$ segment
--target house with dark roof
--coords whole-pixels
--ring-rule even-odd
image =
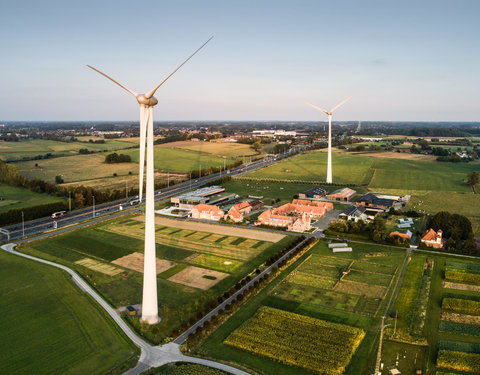
[[[324,188],[317,186],[318,187],[313,187],[304,191],[300,193],[299,194],[299,198],[310,199],[320,199],[324,198],[327,194],[328,192]]]
[[[359,206],[369,207],[373,208],[377,208],[385,210],[395,206],[396,201],[394,199],[380,198],[375,195],[371,193],[367,193],[362,196],[356,201],[356,205]]]
[[[361,220],[365,222],[373,221],[380,211],[372,209],[369,209],[363,206],[357,206],[353,205],[348,207],[339,214],[339,218],[344,220],[357,222]]]

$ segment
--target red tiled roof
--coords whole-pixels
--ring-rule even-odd
[[[410,239],[410,238],[406,233],[396,232],[392,232],[388,235],[391,236],[398,236],[406,239]]]
[[[425,232],[422,236],[422,241],[435,241],[437,237],[437,233],[431,228],[429,230]]]

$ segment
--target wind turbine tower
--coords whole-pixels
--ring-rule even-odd
[[[324,109],[309,103],[306,103],[309,105],[315,109],[316,109],[324,113],[328,116],[329,127],[328,132],[328,145],[327,168],[327,173],[326,182],[328,183],[332,183],[332,161],[331,138],[331,121],[333,112],[341,106],[351,99],[351,96],[340,103],[338,104],[329,111],[325,110]]]
[[[140,153],[139,176],[139,199],[142,200],[143,188],[143,181],[145,158],[145,147],[146,149],[146,194],[145,217],[145,232],[144,265],[143,294],[142,303],[142,321],[151,324],[157,324],[160,320],[158,313],[158,307],[156,261],[155,234],[154,191],[154,150],[153,115],[153,108],[159,101],[153,96],[155,92],[189,60],[214,37],[211,37],[159,84],[149,92],[145,94],[138,94],[128,88],[104,73],[89,65],[87,66],[110,80],[134,96],[139,104],[140,108]]]

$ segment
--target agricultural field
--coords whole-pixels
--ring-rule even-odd
[[[257,155],[257,152],[252,149],[249,144],[231,143],[221,143],[197,141],[179,141],[159,145],[158,147],[163,148],[178,149],[210,154],[217,156],[229,158],[239,158],[245,156],[252,156]]]
[[[353,355],[365,336],[364,330],[345,325],[337,324],[268,307],[261,307],[256,314],[230,335],[224,342],[227,345],[278,361],[286,364],[302,368],[316,373],[332,375],[343,374]]]
[[[26,189],[8,186],[0,184],[0,197],[3,197],[4,199],[0,201],[0,213],[2,213],[12,209],[17,209],[62,201],[64,199],[57,197],[46,194],[36,193]]]
[[[0,250],[0,276],[2,280],[0,287],[3,308],[0,324],[0,374],[51,374],[55,373],[74,374],[105,374],[126,365],[125,362],[137,355],[139,351],[120,330],[107,314],[88,296],[80,291],[68,274],[60,270],[5,253]],[[128,367],[123,367],[121,372],[125,371]]]
[[[476,275],[480,271],[480,267],[475,260],[445,255],[430,254],[426,255],[414,254],[410,260],[393,310],[399,315],[397,319],[390,317],[385,331],[387,339],[384,343],[382,362],[393,364],[385,369],[385,373],[394,367],[395,359],[402,350],[388,348],[391,344],[394,348],[400,344],[394,340],[415,343],[405,354],[411,361],[423,352],[427,353],[425,363],[428,369],[427,375],[454,373],[459,374],[479,373],[475,364],[480,356],[480,299],[476,290],[479,286],[472,282],[470,275]],[[403,373],[411,367],[407,362],[396,367]],[[421,317],[424,322],[423,329],[415,329]],[[451,276],[456,280],[460,278],[459,274],[466,275],[460,281],[448,281]],[[429,292],[424,294],[426,282],[430,281]],[[417,369],[424,368],[417,365]]]
[[[348,338],[341,342],[346,345],[338,350],[346,355],[335,357],[349,359],[343,363],[328,362],[334,369],[323,373],[354,375],[371,373],[376,354],[374,343],[378,334],[381,314],[386,306],[386,301],[392,294],[392,288],[388,288],[387,294],[379,306],[377,301],[373,307],[367,307],[368,298],[363,295],[349,294],[349,291],[335,291],[331,289],[342,267],[357,263],[357,268],[350,277],[354,280],[348,282],[360,288],[354,292],[363,293],[359,286],[386,288],[383,286],[364,283],[358,277],[364,272],[369,281],[389,285],[386,276],[395,281],[398,274],[398,269],[405,257],[405,251],[379,249],[372,245],[353,245],[354,249],[353,253],[340,253],[333,255],[324,242],[320,242],[283,270],[266,287],[253,297],[199,345],[191,349],[193,353],[231,362],[244,364],[247,368],[267,374],[298,375],[324,371],[325,359],[330,348],[327,344],[325,353],[319,347],[323,348],[324,343],[318,343],[314,354],[320,362],[314,365],[317,369],[301,367],[298,361],[315,363],[309,348],[312,342],[323,337],[322,330],[309,328],[315,337],[311,339],[309,344],[303,344],[303,338],[310,338],[310,333],[298,333],[297,329],[304,329],[304,321],[314,321],[326,326],[338,324],[348,330],[359,332],[363,331],[364,337],[354,353],[348,355]],[[266,323],[258,320],[262,311],[278,311],[281,316],[288,315],[288,323],[276,317],[266,318]],[[297,291],[290,294],[291,278],[298,277]],[[306,347],[305,353],[297,350],[293,360],[289,357],[297,345],[297,337],[302,349]],[[269,327],[267,334],[252,333],[251,330],[261,330]],[[288,342],[287,349],[283,349],[282,342]],[[355,311],[355,305],[359,304],[359,311]],[[340,335],[330,334],[330,339]],[[291,328],[282,331],[282,326]],[[280,296],[280,290],[286,294]],[[280,350],[285,356],[278,354]],[[379,275],[385,269],[385,274]]]
[[[252,271],[273,254],[282,249],[294,239],[289,236],[279,235],[274,243],[263,239],[253,239],[157,225],[156,229],[159,313],[162,318],[155,337],[150,338],[156,342],[161,342],[173,330],[199,311],[203,311],[207,303],[230,288],[239,280]],[[141,302],[143,272],[143,237],[144,223],[134,218],[123,218],[70,232],[57,236],[23,245],[19,250],[68,265],[84,277],[113,305],[118,307]]]
[[[333,157],[333,177],[335,183],[346,184],[367,184],[371,189],[422,190],[468,192],[472,189],[462,181],[466,180],[466,175],[472,171],[480,169],[480,164],[477,162],[456,164],[452,163],[428,162],[400,159],[389,159],[347,154],[342,152],[334,152]],[[247,175],[253,178],[271,178],[287,180],[314,181],[324,181],[326,177],[326,168],[327,154],[323,152],[310,152],[305,154],[298,155],[261,170]]]
[[[66,183],[73,182],[80,184],[86,181],[109,177],[115,179],[113,175],[115,173],[119,176],[126,176],[130,174],[138,174],[138,163],[121,163],[109,164],[105,163],[105,154],[99,154],[79,155],[42,160],[18,162],[14,164],[19,168],[20,174],[28,178],[32,179],[36,178],[51,182],[55,182],[55,176],[60,175]],[[138,152],[137,149],[132,151]]]
[[[154,158],[155,168],[158,170],[166,171],[189,172],[195,170],[204,169],[212,167],[223,167],[224,163],[229,164],[233,163],[236,160],[232,158],[224,158],[216,155],[181,149],[161,147],[162,145],[155,146]],[[131,149],[124,152],[123,153],[131,156],[132,160],[138,164],[139,154],[138,150]]]
[[[89,137],[85,137],[86,143],[80,142],[65,142],[36,139],[30,139],[25,141],[13,142],[8,142],[0,141],[0,159],[6,161],[19,160],[25,157],[34,157],[38,155],[44,155],[48,153],[56,155],[71,155],[78,154],[78,150],[85,148],[91,151],[110,151],[123,149],[136,146],[139,143],[132,142],[127,139],[121,141],[117,140],[105,140],[105,143],[88,143],[89,139],[97,140],[101,138]]]
[[[428,294],[430,286],[430,278],[429,273],[425,270],[433,268],[432,262],[427,263],[427,257],[415,255],[410,258],[407,267],[398,296],[395,303],[393,311],[397,313],[395,338],[404,340],[408,342],[414,342],[421,337],[423,337],[423,330],[425,322],[426,306],[424,299],[428,298]],[[392,333],[388,329],[387,334]]]
[[[296,302],[311,309],[319,307],[341,310],[375,317],[387,293],[404,256],[402,252],[384,253],[380,256],[374,256],[368,251],[360,251],[348,254],[332,254],[325,244],[321,243],[313,247],[312,254],[277,286],[271,293],[273,297]],[[348,273],[344,273],[347,269]]]

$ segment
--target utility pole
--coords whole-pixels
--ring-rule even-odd
[[[128,180],[126,180],[126,186],[125,190],[126,194],[126,198],[128,199]]]
[[[167,189],[169,186],[169,171],[167,171]]]
[[[24,213],[22,210],[22,237],[25,237],[25,233],[24,222]]]
[[[93,218],[95,218],[95,196],[93,196]]]
[[[190,191],[192,188],[192,174],[193,173],[189,172],[190,180]]]
[[[69,191],[69,212],[71,212],[71,191]]]
[[[201,178],[201,163],[199,166],[199,178]]]

